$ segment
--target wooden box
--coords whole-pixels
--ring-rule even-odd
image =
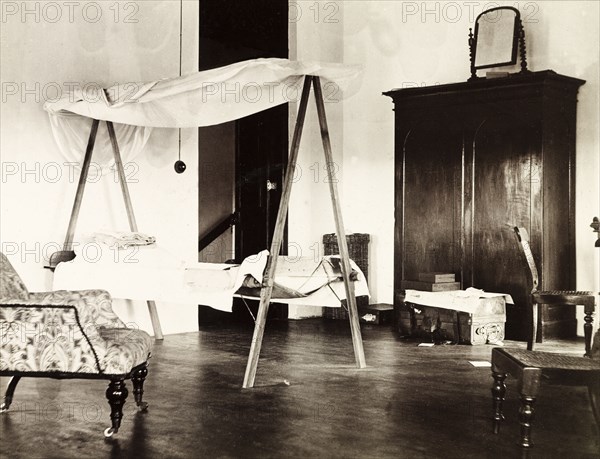
[[[359,319],[361,323],[367,323],[379,325],[391,325],[393,321],[394,310],[392,304],[380,303],[373,304],[359,308]]]
[[[398,330],[402,335],[431,340],[435,342],[449,341],[475,345],[484,344],[496,344],[502,342],[505,336],[505,324],[506,318],[504,297],[480,298],[475,312],[471,313],[409,303],[404,303],[397,315],[398,319]]]
[[[401,287],[403,290],[410,289],[435,292],[460,290],[461,286],[460,282],[445,282],[437,283],[424,281],[402,280],[401,283]]]

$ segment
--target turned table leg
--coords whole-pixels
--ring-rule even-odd
[[[493,406],[494,413],[493,418],[493,428],[494,434],[499,434],[500,423],[505,419],[503,413],[503,403],[505,399],[506,389],[505,380],[507,375],[504,373],[493,371],[493,377],[494,381],[492,386]]]
[[[584,357],[591,357],[591,345],[593,326],[593,319],[592,312],[586,311],[585,310],[584,323],[583,329],[584,327],[585,347],[585,352]]]
[[[533,443],[531,435],[532,422],[534,417],[534,407],[535,397],[525,395],[521,395],[520,400],[521,400],[519,412],[519,420],[521,428],[520,441],[520,446],[527,448],[533,447]]]

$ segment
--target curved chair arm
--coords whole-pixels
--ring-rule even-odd
[[[3,298],[0,307],[0,371],[88,373],[101,373],[101,363],[108,346],[91,319],[91,314],[82,313],[75,305],[43,305],[23,304],[19,300],[9,303]]]
[[[80,315],[85,316],[90,315],[92,321],[97,327],[104,328],[126,328],[126,326],[118,316],[112,311],[112,300],[110,294],[104,290],[87,290],[73,291],[60,290],[56,291],[29,293],[29,300],[20,304],[25,304],[48,305],[70,305],[76,307]]]

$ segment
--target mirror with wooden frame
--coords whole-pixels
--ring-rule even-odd
[[[471,68],[471,76],[469,81],[477,79],[477,70],[516,65],[517,61],[517,52],[520,48],[521,62],[521,73],[527,72],[525,49],[524,32],[519,12],[515,7],[504,6],[489,9],[483,12],[476,18],[474,36],[471,29],[469,29],[469,41]]]

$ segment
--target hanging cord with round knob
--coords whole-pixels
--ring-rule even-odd
[[[183,173],[186,169],[186,164],[181,159],[181,129],[179,129],[178,152],[178,160],[174,164],[174,170],[179,174]],[[182,0],[180,0],[180,41],[179,45],[180,49],[180,53],[179,66],[180,64],[179,73],[180,77],[182,74],[182,19],[183,15],[182,12],[183,4]]]
[[[179,149],[179,158],[174,164],[174,170],[179,174],[183,173],[186,169],[187,166],[186,166],[185,162],[181,160],[181,149]]]

